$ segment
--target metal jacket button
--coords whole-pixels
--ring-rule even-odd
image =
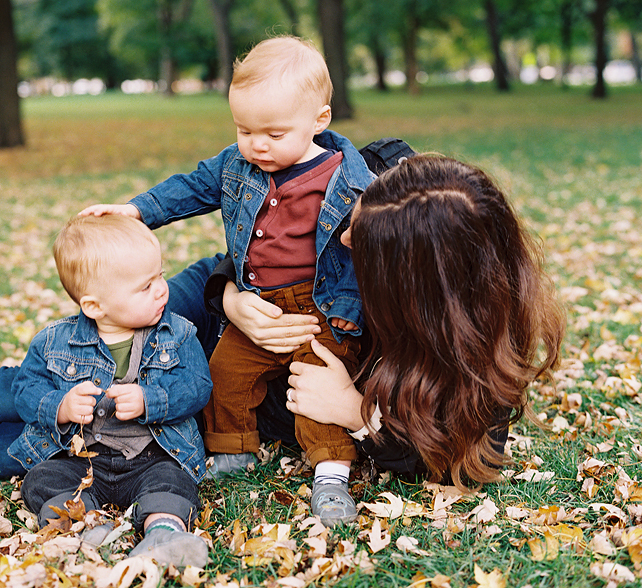
[[[329,303],[325,302],[320,305],[320,309],[325,312],[329,311],[331,307],[331,306]]]
[[[160,354],[159,358],[162,363],[167,363],[170,359],[170,355],[165,351],[164,351]]]
[[[72,376],[76,375],[77,371],[75,365],[71,364],[66,369],[66,373],[71,376]]]

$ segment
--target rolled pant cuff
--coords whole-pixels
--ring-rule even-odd
[[[198,513],[200,505],[193,503],[185,497],[169,492],[153,492],[143,496],[135,503],[132,515],[133,524],[137,531],[141,531],[147,517],[152,514],[161,513],[170,514],[179,517],[183,522],[188,530],[191,529]]]
[[[230,454],[251,453],[258,453],[260,445],[259,435],[258,431],[253,431],[242,433],[217,433],[205,432],[204,439],[205,446],[208,451],[215,453],[226,453]]]
[[[318,463],[325,461],[352,461],[356,459],[357,455],[356,448],[352,445],[325,447],[319,447],[307,452],[307,457],[311,463],[312,467],[315,468]]]

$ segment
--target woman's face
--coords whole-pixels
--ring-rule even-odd
[[[340,238],[341,243],[348,248],[352,248],[351,237],[351,230],[352,224],[356,218],[360,210],[361,206],[361,200],[359,199],[355,205],[352,214],[351,221],[350,225],[347,230],[343,232]]]

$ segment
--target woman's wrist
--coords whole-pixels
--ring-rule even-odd
[[[382,422],[381,420],[382,414],[377,404],[367,425],[363,420],[364,419],[360,418],[362,425],[359,429],[348,429],[348,433],[357,441],[362,441],[365,437],[369,436],[371,430],[375,432],[379,430],[382,426]]]

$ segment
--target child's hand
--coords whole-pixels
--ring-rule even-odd
[[[118,214],[132,217],[138,220],[142,220],[139,210],[135,206],[130,204],[118,205],[111,205],[99,204],[90,206],[82,210],[78,215],[81,216],[88,216],[92,215],[97,216],[101,216],[111,214]]]
[[[102,390],[94,385],[92,381],[86,381],[75,386],[65,395],[59,409],[58,414],[57,421],[59,425],[66,424],[72,422],[80,424],[85,424],[90,423],[93,419],[93,411],[96,404],[96,400],[95,396],[100,394]]]
[[[122,421],[131,420],[144,414],[145,410],[145,405],[143,392],[141,387],[136,384],[117,384],[105,391],[107,396],[115,400],[116,410],[115,417]]]
[[[334,317],[330,319],[330,323],[333,327],[347,331],[354,331],[358,330],[357,325],[350,321],[347,321],[338,317]]]

